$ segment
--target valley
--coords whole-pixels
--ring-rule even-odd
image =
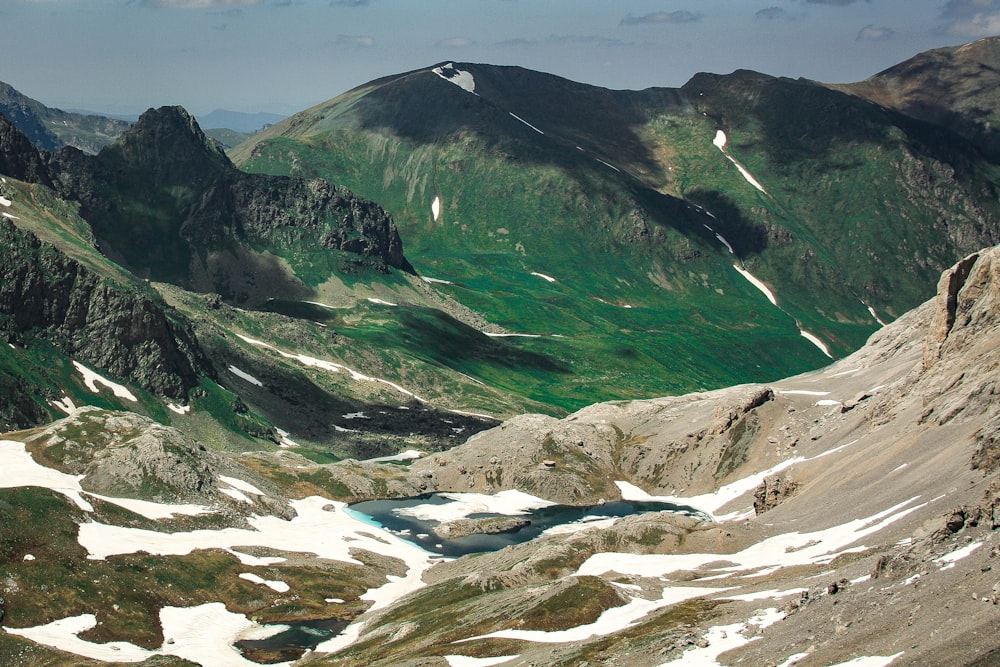
[[[925,55],[857,84],[830,85],[745,71],[697,75],[681,88],[615,92],[520,68],[448,62],[371,82],[265,128],[227,152],[181,106],[151,109],[129,126],[61,113],[0,88],[22,114],[0,123],[0,661],[12,665],[351,665],[483,667],[487,665],[988,665],[998,658],[994,629],[1000,619],[1000,403],[997,399],[1000,358],[1000,179],[980,89],[947,88],[962,99],[932,113],[913,100],[928,58],[945,74],[991,63],[995,39]],[[53,117],[76,134],[54,134]]]

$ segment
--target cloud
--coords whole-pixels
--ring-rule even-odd
[[[371,0],[331,0],[330,5],[333,6],[359,7],[368,6],[371,4]]]
[[[475,41],[466,37],[455,37],[437,41],[434,46],[440,48],[466,48],[475,45]]]
[[[983,14],[991,14],[1000,12],[1000,0],[948,0],[941,12],[941,17],[948,19],[970,19]]]
[[[790,19],[791,17],[787,11],[779,7],[774,6],[762,9],[756,12],[755,17],[756,19],[765,20]]]
[[[672,24],[696,22],[702,19],[701,13],[696,13],[685,10],[679,10],[670,12],[658,12],[640,16],[628,15],[621,20],[621,25],[630,25],[661,24],[668,23]]]
[[[846,6],[854,3],[858,0],[806,0],[807,4],[819,4],[837,6]],[[870,2],[872,0],[865,0],[866,2]]]
[[[869,24],[861,29],[858,33],[856,39],[858,41],[879,41],[891,39],[895,35],[895,31],[888,27]]]
[[[376,46],[376,41],[374,37],[367,35],[346,35],[340,34],[334,40],[334,45],[343,48],[372,48]]]
[[[141,0],[140,5],[144,7],[182,9],[203,9],[226,8],[230,9],[242,7],[247,7],[261,5],[264,0]]]
[[[941,17],[948,21],[944,29],[945,33],[966,37],[978,37],[992,35],[1000,33],[1000,0],[948,0],[941,12]]]

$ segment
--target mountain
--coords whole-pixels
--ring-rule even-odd
[[[452,449],[414,461],[312,463],[288,453],[210,451],[178,432],[136,415],[87,407],[43,428],[6,434],[0,442],[0,462],[18,474],[0,477],[0,552],[5,574],[0,656],[6,664],[91,664],[88,660],[248,665],[281,661],[339,665],[581,664],[990,664],[997,656],[993,630],[1000,614],[996,566],[1000,500],[996,371],[1000,349],[1000,252],[1000,246],[970,255],[942,274],[936,297],[876,333],[861,350],[825,368],[764,385],[747,385],[681,396],[593,405],[561,420],[534,414],[517,417]],[[419,489],[464,492],[410,499],[399,506],[430,533],[429,549],[457,546],[456,530],[481,540],[565,510],[546,501],[596,504],[585,520],[556,527],[533,539],[454,558],[421,549],[415,531],[360,520],[369,503],[346,508],[343,500],[413,496]],[[618,498],[676,504],[635,506],[623,518],[608,518]]]
[[[54,154],[50,163],[63,196],[81,203],[81,215],[88,220],[106,253],[137,273],[156,280],[173,282],[205,291],[213,291],[241,303],[253,298],[254,284],[245,282],[246,269],[242,264],[258,264],[262,273],[269,275],[268,296],[281,297],[306,291],[298,276],[282,276],[279,266],[266,267],[275,255],[254,256],[252,249],[273,246],[301,273],[305,261],[322,265],[363,263],[384,271],[391,267],[408,270],[399,237],[390,218],[374,204],[356,198],[349,191],[321,181],[248,175],[235,169],[221,149],[206,137],[192,117],[178,106],[147,111],[126,134],[91,158],[70,150]],[[227,265],[232,255],[239,257],[235,266]]]
[[[41,103],[24,95],[6,83],[0,82],[0,113],[11,121],[40,149],[52,151],[65,146],[73,146],[85,152],[93,154],[112,141],[130,126],[129,122],[97,115],[74,113],[48,107]]]
[[[855,350],[879,326],[918,304],[932,292],[937,273],[961,256],[1000,241],[996,167],[978,147],[940,126],[921,121],[814,82],[741,71],[728,75],[699,74],[680,89],[613,91],[515,67],[446,63],[374,81],[276,124],[230,152],[235,163],[252,172],[329,178],[383,204],[394,216],[413,266],[439,290],[512,333],[532,335],[511,340],[515,345],[563,359],[570,372],[539,387],[525,387],[532,399],[573,410],[592,401],[680,392],[772,378],[805,370]]]
[[[335,283],[344,291],[340,307],[275,299],[281,296],[314,294],[294,273],[295,264],[272,253],[300,242],[318,257],[317,271],[342,264],[361,282],[388,270],[381,256],[364,255],[393,233],[392,221],[374,205],[329,184],[239,174],[182,110],[170,109],[150,114],[100,156],[89,157],[70,147],[54,154],[40,152],[10,122],[0,116],[0,214],[1,271],[0,328],[7,343],[0,353],[0,415],[4,429],[35,427],[85,404],[132,411],[180,426],[198,439],[234,449],[293,447],[320,460],[387,455],[412,447],[435,449],[452,445],[458,433],[472,433],[494,423],[490,417],[457,414],[402,387],[415,378],[432,385],[424,395],[459,409],[469,397],[492,396],[485,404],[510,406],[510,398],[489,389],[458,390],[471,380],[437,372],[368,341],[349,345],[327,325],[343,330],[343,320],[363,319],[369,332],[387,292]],[[157,269],[144,252],[176,253],[219,265],[190,279],[210,293],[192,293],[176,285],[146,281],[108,258],[116,247],[125,247],[138,273]],[[256,284],[267,296],[258,296],[259,312],[228,305],[218,292],[225,291],[244,302]],[[186,261],[164,271],[187,281]],[[201,190],[187,200],[184,183]],[[156,235],[166,227],[176,239]],[[296,317],[279,314],[290,308]]]
[[[927,51],[860,82],[833,87],[865,98],[918,119],[947,127],[961,136],[977,144],[995,160],[1000,156],[1000,137],[995,127],[1000,104],[1000,37],[988,37],[964,45]]]
[[[287,116],[263,112],[252,113],[238,112],[221,109],[216,109],[209,113],[198,117],[199,125],[207,130],[223,128],[242,133],[253,133],[282,120]]]

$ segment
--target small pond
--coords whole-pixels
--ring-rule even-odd
[[[526,519],[529,524],[515,530],[493,534],[474,534],[458,538],[446,539],[435,534],[433,529],[440,525],[440,521],[414,517],[405,513],[406,509],[426,505],[446,505],[454,500],[442,494],[432,494],[424,496],[402,499],[365,501],[350,505],[349,510],[356,517],[383,528],[429,551],[447,557],[458,557],[467,554],[500,550],[505,547],[530,541],[549,529],[568,524],[583,523],[609,518],[617,518],[649,512],[669,511],[692,515],[702,515],[696,508],[661,502],[617,501],[591,506],[550,505],[545,507],[527,510],[519,514],[504,514],[488,512],[468,514],[468,519],[509,516]],[[463,494],[447,494],[457,496]]]

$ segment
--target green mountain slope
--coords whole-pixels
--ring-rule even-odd
[[[218,293],[194,294],[172,284],[144,281],[98,251],[103,246],[92,219],[83,218],[100,195],[116,194],[109,209],[130,201],[95,169],[70,170],[69,164],[87,159],[74,151],[50,157],[39,153],[10,122],[0,116],[0,336],[0,426],[9,429],[39,425],[83,405],[132,410],[176,426],[214,447],[241,451],[287,447],[319,460],[388,455],[407,448],[440,449],[494,422],[488,417],[456,413],[448,408],[508,413],[533,407],[529,401],[407,354],[401,345],[384,351],[378,343],[387,302],[374,296],[392,297],[393,289],[419,297],[421,283],[387,275],[355,271],[354,286],[341,292],[339,307],[261,298],[263,311],[252,311],[227,305]],[[340,190],[337,201],[348,206],[346,213],[332,207],[313,213],[314,200],[280,188],[292,181],[251,175],[249,185],[261,187],[273,206],[287,201],[308,233],[316,233],[314,220],[352,214],[361,219],[375,206]],[[174,167],[197,178],[216,173],[252,193],[220,152],[215,162],[192,156],[182,167],[162,161],[147,165],[137,159],[129,176],[135,184],[143,178],[155,196],[156,179],[149,171]],[[155,248],[164,245],[135,216],[132,229],[111,235]],[[233,262],[233,268],[279,297],[283,283],[253,274],[254,265]],[[457,320],[437,313],[428,331],[469,330]],[[74,188],[92,194],[86,205],[61,198],[50,185],[69,193]],[[334,332],[358,324],[373,341],[351,339]],[[249,236],[242,227],[229,240],[230,248],[250,254],[239,242]],[[211,231],[211,208],[202,200],[199,214]],[[177,208],[163,207],[155,210],[170,225]],[[286,282],[297,278],[288,265],[277,265]],[[295,234],[277,223],[278,243]],[[233,210],[219,207],[217,216],[232,215]],[[342,259],[350,252],[329,253]]]
[[[439,289],[511,332],[542,337],[511,339],[523,349],[562,359],[568,372],[531,396],[559,406],[765,379],[814,367],[827,358],[805,331],[838,357],[857,347],[881,320],[890,320],[931,293],[938,271],[959,256],[998,240],[997,171],[974,147],[941,128],[916,121],[814,83],[740,72],[727,76],[700,75],[680,90],[611,91],[513,67],[450,63],[372,82],[274,125],[231,152],[235,163],[255,172],[329,178],[383,204],[393,214],[413,265]],[[777,308],[747,279],[753,275],[776,296]]]

